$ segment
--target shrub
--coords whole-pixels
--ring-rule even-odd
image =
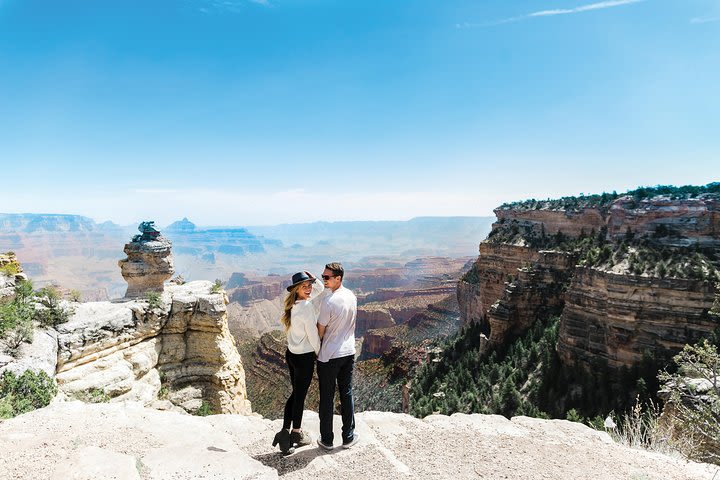
[[[205,416],[214,415],[215,413],[211,405],[208,401],[204,400],[203,401],[201,405],[194,413],[194,415],[201,416]]]
[[[53,380],[44,372],[35,372],[28,370],[18,377],[14,372],[5,371],[0,378],[0,418],[8,418],[40,408],[47,406],[57,393],[57,388]]]
[[[677,450],[671,439],[670,431],[661,420],[661,409],[650,400],[644,407],[637,396],[634,407],[620,418],[617,424],[606,428],[613,439],[617,442],[632,448],[640,448],[667,454],[671,454]],[[612,419],[612,412],[608,418]]]
[[[152,310],[152,309],[159,308],[161,304],[161,296],[159,292],[150,291],[145,293],[145,298],[148,303],[148,308]]]
[[[663,383],[663,389],[669,396],[666,408],[674,437],[682,445],[688,446],[683,451],[689,458],[705,462],[720,464],[720,356],[715,345],[705,340],[695,345],[686,345],[682,352],[674,357],[674,361],[678,368],[677,373],[662,372],[658,377]]]
[[[32,342],[34,335],[34,329],[31,317],[17,317],[16,322],[12,328],[5,332],[2,340],[5,345],[7,352],[13,356],[16,356],[19,348],[23,343],[28,343]],[[17,311],[11,308],[9,311]],[[0,311],[0,316],[4,313]]]
[[[15,296],[13,300],[6,302],[0,303],[0,338],[4,344],[9,353],[14,355],[19,347],[24,342],[28,342],[32,341],[33,335],[33,318],[35,314],[35,310],[31,303],[33,298],[32,285],[30,282],[22,281],[15,286]]]
[[[109,402],[111,398],[103,389],[99,388],[92,388],[80,391],[73,393],[73,398],[88,403],[105,403]]]
[[[75,289],[71,290],[69,295],[69,299],[74,302],[80,302],[82,298],[82,296],[81,292]]]
[[[10,263],[0,266],[0,275],[9,276],[11,277],[16,275],[19,271],[19,270],[18,266],[14,263]]]
[[[54,327],[60,324],[67,322],[72,314],[74,310],[62,306],[59,292],[53,287],[45,287],[38,291],[36,295],[38,301],[42,307],[36,311],[36,318],[43,327]]]
[[[211,293],[219,293],[222,289],[222,282],[220,279],[216,279],[211,288]]]
[[[169,390],[166,386],[162,385],[159,390],[157,395],[159,400],[163,400],[167,399],[169,394]]]

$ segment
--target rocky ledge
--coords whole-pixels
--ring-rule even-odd
[[[247,399],[244,368],[227,320],[227,298],[223,291],[214,292],[211,281],[197,281],[181,285],[169,285],[155,306],[139,300],[106,302],[70,303],[73,312],[68,322],[58,325],[56,329],[36,330],[32,344],[25,344],[16,358],[0,356],[0,372],[9,369],[19,374],[27,369],[44,371],[56,380],[62,397],[82,399],[90,395],[117,401],[134,400],[157,408],[170,409],[179,407],[192,413],[205,404],[216,413],[250,413],[250,403]]]
[[[107,404],[84,404],[80,402],[59,402],[50,406],[0,423],[0,478],[15,479],[221,479],[352,479],[376,476],[388,479],[426,478],[535,479],[571,480],[590,478],[601,480],[642,478],[648,480],[710,480],[717,472],[717,467],[685,461],[657,453],[631,449],[614,443],[606,433],[593,430],[579,423],[518,417],[509,420],[501,416],[455,414],[451,416],[433,415],[421,420],[407,415],[381,412],[363,412],[356,416],[356,429],[361,441],[351,449],[335,448],[331,453],[318,449],[314,443],[285,458],[271,446],[272,437],[281,427],[281,420],[272,421],[255,416],[223,415],[200,417],[147,409],[134,402]],[[318,416],[306,410],[303,427],[314,435],[318,430]],[[335,431],[339,431],[339,418],[335,416]]]

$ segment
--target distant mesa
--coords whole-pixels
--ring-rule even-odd
[[[95,230],[97,226],[93,220],[87,217],[77,215],[59,214],[0,214],[0,230],[30,233],[37,232],[90,232]]]
[[[255,236],[242,227],[229,227],[199,228],[186,217],[167,226],[165,231],[172,240],[176,247],[176,254],[198,256],[203,260],[210,263],[215,263],[215,253],[238,257],[242,257],[251,254],[265,253],[265,245],[276,246],[282,246],[282,243],[276,240]]]
[[[103,231],[112,232],[116,232],[124,230],[125,229],[121,226],[109,220],[98,224],[97,225],[97,229]]]
[[[196,225],[188,220],[185,216],[182,220],[174,222],[166,227],[164,231],[171,233],[191,233],[196,231]]]
[[[226,285],[226,289],[237,288],[259,283],[255,281],[249,280],[244,273],[238,272],[234,272],[230,277]]]

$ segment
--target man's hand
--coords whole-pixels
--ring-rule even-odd
[[[325,332],[326,326],[325,326],[318,324],[317,326],[320,339],[322,340]]]

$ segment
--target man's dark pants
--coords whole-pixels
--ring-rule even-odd
[[[354,406],[352,392],[352,375],[354,363],[354,355],[332,359],[327,362],[317,362],[317,369],[320,393],[319,413],[321,441],[332,446],[334,440],[333,427],[333,420],[335,389],[336,383],[338,388],[341,406],[342,426],[342,433],[343,443],[352,440],[355,426],[354,415]]]

